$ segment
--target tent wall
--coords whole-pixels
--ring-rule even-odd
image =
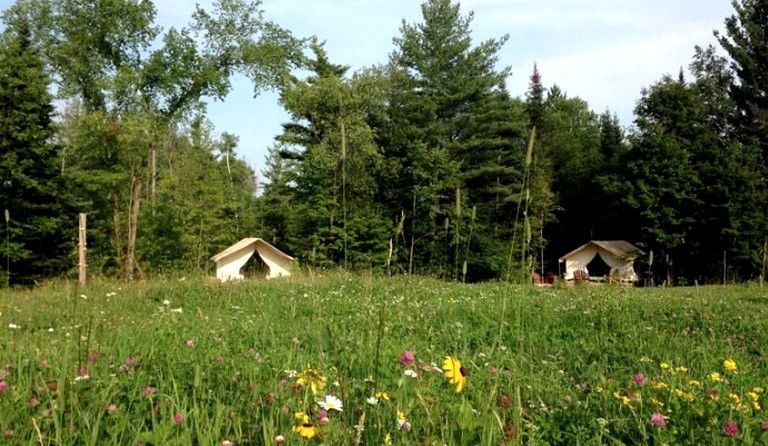
[[[565,274],[564,278],[571,281],[574,277],[574,272],[580,270],[587,271],[587,266],[598,252],[598,248],[592,245],[591,245],[576,253],[572,256],[566,259],[565,266]]]
[[[634,259],[624,259],[616,256],[605,250],[593,245],[591,245],[567,258],[565,262],[566,270],[564,278],[571,281],[574,277],[574,272],[578,270],[584,270],[589,274],[587,266],[597,254],[599,255],[607,265],[611,267],[611,275],[617,276],[619,280],[626,281],[637,281],[637,276],[633,267],[633,263]]]
[[[284,276],[291,276],[290,272],[291,260],[266,243],[260,242],[256,242],[256,251],[264,262],[270,268],[266,278],[270,279]]]
[[[223,282],[231,280],[240,280],[244,278],[240,271],[254,253],[254,245],[249,245],[222,258],[216,262],[217,266],[216,272],[217,278]]]

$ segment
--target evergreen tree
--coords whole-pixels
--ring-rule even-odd
[[[693,159],[694,145],[699,143],[702,129],[700,107],[696,94],[686,83],[681,74],[677,80],[667,76],[648,89],[644,90],[635,112],[638,131],[634,138],[627,168],[630,186],[625,199],[628,206],[633,209],[637,218],[636,224],[646,243],[646,247],[657,254],[666,268],[665,277],[666,283],[670,285],[674,283],[676,273],[674,260],[684,260],[687,250],[686,243],[696,223],[696,209],[702,205],[699,194],[701,187],[700,178]]]
[[[0,37],[0,166],[0,202],[10,218],[8,223],[10,246],[3,242],[0,251],[3,260],[9,259],[11,272],[10,283],[23,284],[62,273],[74,265],[74,239],[76,232],[76,216],[65,203],[65,188],[58,166],[58,148],[51,142],[54,134],[52,95],[47,91],[51,81],[45,70],[40,54],[33,44],[25,15],[6,16],[6,29]],[[9,281],[4,267],[0,277],[3,286]]]
[[[461,15],[459,4],[446,0],[430,0],[422,4],[423,23],[401,25],[401,36],[395,39],[396,48],[390,58],[390,70],[393,86],[391,105],[391,135],[389,151],[400,160],[399,178],[394,184],[395,215],[403,214],[410,223],[403,226],[408,271],[414,272],[414,265],[420,265],[422,270],[446,276],[459,277],[463,274],[467,243],[470,236],[468,212],[481,199],[483,186],[476,190],[466,183],[478,184],[478,172],[486,174],[485,185],[493,182],[500,169],[508,172],[514,155],[493,158],[493,152],[503,145],[509,151],[520,150],[518,126],[512,122],[511,131],[473,125],[479,117],[496,107],[492,113],[504,115],[512,110],[508,101],[503,100],[504,80],[509,74],[509,68],[495,69],[499,51],[508,38],[492,39],[473,46],[470,30],[473,14]],[[500,160],[504,163],[488,170],[488,160]],[[481,228],[491,223],[475,221]],[[508,185],[511,180],[505,177],[501,182]]]
[[[310,73],[305,80],[291,75],[281,93],[280,101],[292,117],[292,121],[284,125],[284,131],[278,138],[285,146],[282,153],[285,158],[293,161],[291,182],[295,187],[292,200],[298,211],[292,215],[294,232],[289,243],[313,266],[328,267],[334,265],[365,267],[383,266],[386,252],[386,233],[388,224],[375,208],[378,186],[377,178],[382,166],[382,156],[366,117],[381,105],[383,77],[373,70],[356,73],[350,78],[344,77],[348,68],[330,63],[322,45],[315,40],[310,46],[315,56],[305,61]],[[274,201],[276,189],[285,190],[285,185],[276,184],[267,197]]]
[[[764,158],[768,156],[768,0],[736,0],[732,3],[736,13],[725,20],[725,34],[715,33],[720,43],[730,56],[734,79],[730,87],[731,97],[738,110],[735,118],[744,143],[754,142],[760,146]]]

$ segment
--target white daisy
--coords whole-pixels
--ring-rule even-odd
[[[318,401],[318,405],[323,409],[327,411],[334,410],[339,411],[339,412],[343,411],[343,404],[341,400],[335,396],[331,395],[326,395],[322,401]]]

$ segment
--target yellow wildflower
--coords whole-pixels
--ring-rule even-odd
[[[443,364],[443,369],[445,376],[451,384],[456,386],[456,392],[460,394],[466,381],[468,373],[465,367],[461,365],[461,362],[456,358],[449,356],[445,356]]]
[[[661,362],[660,365],[661,369],[665,370],[669,370],[671,365],[665,362]]]
[[[754,387],[751,391],[757,394],[760,395],[764,393],[764,388],[762,387]]]
[[[730,393],[728,397],[729,397],[729,401],[734,404],[739,404],[741,400],[738,394]]]
[[[317,435],[317,428],[310,422],[305,422],[294,427],[293,430],[301,436],[305,438],[310,439]]]
[[[701,385],[701,383],[699,381],[695,380],[689,380],[688,383],[689,386],[694,387],[700,387]]]
[[[388,433],[387,433],[384,440],[385,445],[391,445],[392,443],[392,438],[390,434]]]
[[[714,372],[710,374],[710,380],[715,383],[721,382],[722,378],[720,373],[716,372]]]
[[[296,383],[303,386],[309,385],[313,395],[324,389],[326,385],[326,378],[321,375],[318,371],[308,367],[307,369],[297,374],[298,378]]]
[[[679,367],[675,367],[674,371],[680,373],[686,373],[688,370],[688,368],[684,366],[677,366]]]
[[[654,397],[651,397],[651,400],[655,405],[659,407],[663,407],[664,405],[663,403]]]
[[[657,390],[664,390],[668,388],[668,385],[662,381],[659,381],[653,385],[653,388]]]
[[[730,372],[736,373],[738,371],[738,367],[736,362],[734,360],[730,359],[726,359],[723,363],[723,368],[724,366],[725,371]]]
[[[375,393],[375,398],[386,401],[390,400],[390,396],[385,392],[381,392],[381,391]]]

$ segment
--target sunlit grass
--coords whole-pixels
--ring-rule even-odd
[[[82,290],[61,283],[30,291],[4,291],[0,299],[0,431],[4,444],[141,444],[145,445],[294,444],[610,444],[729,444],[735,438],[754,445],[767,441],[766,393],[756,391],[768,387],[766,359],[768,292],[758,287],[651,289],[596,287],[526,289],[505,284],[460,285],[419,278],[380,279],[352,275],[221,285],[195,279],[131,284],[96,283]],[[458,359],[467,374],[458,393],[457,378],[447,379],[442,370],[446,355]],[[322,410],[318,403],[329,395],[339,398],[343,410]]]

